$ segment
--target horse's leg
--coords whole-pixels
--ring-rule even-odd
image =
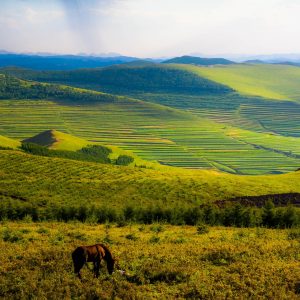
[[[78,261],[74,267],[74,273],[75,273],[77,274],[79,279],[81,280],[82,278],[80,272],[80,271],[84,265],[85,263],[85,261],[83,260],[79,261]]]
[[[81,277],[80,270],[77,274],[79,279],[82,280],[82,275]]]
[[[101,260],[100,257],[99,257],[96,262],[96,268],[95,273],[97,279],[99,276],[99,272]]]
[[[93,266],[94,264],[94,270],[93,268],[94,276],[95,277],[97,277],[97,261],[94,261]]]

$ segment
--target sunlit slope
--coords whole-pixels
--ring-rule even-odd
[[[16,148],[20,146],[21,144],[21,142],[17,140],[13,139],[0,135],[0,147],[9,148],[15,149]]]
[[[247,141],[232,136],[228,131],[225,126],[204,118],[190,117],[175,113],[173,109],[158,110],[156,106],[141,102],[137,105],[127,102],[110,104],[106,103],[97,103],[81,105],[72,105],[62,102],[44,101],[0,100],[1,127],[6,136],[17,139],[25,139],[33,136],[52,127],[62,132],[66,132],[89,142],[97,142],[104,145],[114,145],[126,150],[131,150],[144,160],[158,161],[162,164],[188,168],[215,168],[233,173],[250,174],[260,174],[292,171],[300,167],[300,159],[269,149],[258,148]],[[285,138],[281,140],[280,136],[276,139],[284,146],[285,150],[299,153],[300,145],[298,141],[291,148]],[[265,140],[263,136],[260,141]],[[273,143],[270,148],[274,147]]]
[[[65,134],[50,138],[51,147],[64,147],[64,150],[76,149],[87,142],[116,146],[133,152],[142,159],[150,161],[156,161],[163,165],[191,168],[214,169],[240,174],[261,174],[290,172],[300,167],[299,146],[298,140],[293,140],[293,146],[289,145],[289,139],[281,138],[276,132],[286,132],[290,134],[298,134],[288,131],[292,123],[282,122],[281,117],[277,114],[278,123],[275,130],[267,123],[274,119],[271,109],[259,110],[257,104],[252,108],[260,111],[260,119],[254,120],[255,114],[251,114],[251,105],[244,109],[246,105],[241,103],[242,99],[236,98],[237,102],[229,113],[227,107],[211,112],[207,108],[203,114],[200,107],[189,108],[185,106],[186,111],[135,99],[58,85],[21,81],[15,78],[6,77],[2,82],[4,89],[3,95],[7,95],[11,100],[0,100],[0,123],[2,135],[19,140],[28,139],[52,127]],[[257,127],[260,134],[253,143],[249,139],[250,132],[244,135],[248,138],[241,139],[230,133],[246,121],[244,129],[250,124],[252,129]],[[268,141],[263,134],[276,134],[276,143]],[[184,108],[185,96],[178,94],[176,98],[180,106]],[[231,99],[228,94],[221,98],[223,104]],[[276,101],[275,103],[291,103],[298,104],[290,101]],[[194,96],[188,100],[192,103],[198,100]],[[31,96],[43,98],[31,101]],[[66,138],[65,133],[75,136]],[[266,118],[266,123],[262,122],[261,117]],[[211,96],[212,101],[217,102],[215,97]],[[224,124],[222,118],[230,121]],[[200,100],[209,97],[204,95]],[[46,138],[45,145],[50,143]],[[57,145],[54,141],[61,141]],[[23,94],[27,99],[22,99]]]
[[[138,206],[162,204],[166,207],[175,207],[179,205],[198,205],[205,202],[245,195],[255,195],[296,192],[300,192],[300,172],[295,172],[283,175],[253,176],[241,176],[209,171],[175,169],[158,171],[141,168],[121,167],[68,160],[57,158],[51,158],[28,155],[20,152],[1,150],[0,155],[0,190],[6,198],[12,198],[17,201],[18,197],[24,199],[29,203],[34,203],[38,205],[62,204],[67,205],[94,204],[111,206],[116,208],[129,204]]]
[[[77,106],[47,101],[29,101],[15,100],[6,101],[2,100],[0,104],[0,112],[3,117],[1,121],[2,127],[7,136],[19,139],[25,139],[48,129],[50,125],[60,131],[66,132],[91,142],[96,142],[106,145],[114,145],[134,152],[142,159],[158,161],[163,164],[188,168],[216,168],[234,173],[251,174],[256,174],[293,171],[299,167],[300,159],[264,149],[258,149],[246,142],[234,138],[228,133],[224,125],[213,122],[203,118],[199,119],[195,117],[188,119],[181,118],[176,114],[161,112],[148,105],[110,104],[96,104]],[[299,142],[294,147],[299,147]]]
[[[258,96],[271,99],[300,101],[300,68],[292,66],[282,65],[252,64],[241,64],[237,65],[232,65],[219,67],[202,67],[183,65],[177,65],[178,67],[192,72],[200,76],[214,81],[230,87],[240,93],[249,95]]]
[[[73,151],[77,151],[85,147],[92,145],[103,145],[103,144],[86,140],[73,135],[64,133],[53,129],[44,131],[32,137],[23,140],[24,142],[38,144],[36,145],[44,146],[50,149],[56,150]],[[111,149],[111,153],[109,154],[109,158],[113,160],[117,159],[121,155],[127,155],[135,158],[131,165],[143,166],[151,168],[160,169],[165,168],[159,164],[154,162],[150,162],[142,159],[137,155],[130,151],[121,149],[120,147],[105,144],[105,147]]]

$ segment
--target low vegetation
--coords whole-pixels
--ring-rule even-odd
[[[30,154],[51,157],[57,157],[70,159],[84,161],[96,162],[101,163],[105,163],[109,164],[112,163],[108,155],[112,152],[112,150],[104,146],[92,145],[88,146],[76,151],[58,150],[53,150],[46,147],[42,146],[32,143],[22,143],[21,148],[25,152]],[[128,164],[132,162],[133,158],[132,159],[130,156],[131,160]],[[125,162],[124,165],[128,165]],[[121,158],[122,160],[122,155]]]
[[[19,151],[0,150],[0,178],[1,206],[3,217],[19,219],[28,214],[34,219],[55,219],[59,220],[86,219],[92,216],[98,222],[105,222],[107,218],[112,221],[135,221],[147,223],[157,220],[165,221],[175,224],[195,224],[203,219],[203,215],[210,214],[201,210],[200,205],[206,205],[214,201],[229,199],[236,197],[300,192],[299,171],[283,175],[253,176],[240,176],[212,171],[198,171],[169,168],[154,170],[131,166],[118,166],[51,157],[46,157],[26,154]],[[248,208],[240,214],[246,217],[251,225],[259,224],[268,225],[261,222],[261,213],[254,208]],[[234,225],[236,221],[224,221],[227,217],[216,208],[212,213],[217,221],[206,221],[210,224]],[[288,226],[282,218],[287,213],[278,209],[278,221],[275,226]],[[239,185],[239,189],[234,188]],[[208,210],[212,209],[209,205]]]
[[[120,227],[110,223],[99,225],[88,223],[32,223],[28,220],[22,222],[0,222],[0,250],[2,254],[0,258],[0,298],[21,298],[58,299],[62,298],[109,299],[115,298],[128,299],[144,298],[159,299],[163,298],[222,299],[226,298],[235,299],[298,299],[300,294],[299,236],[296,229],[285,230],[257,228],[247,229],[213,227],[199,234],[199,227],[187,226],[170,226],[165,224],[147,225],[127,225]],[[117,271],[110,277],[105,267],[101,267],[99,279],[93,279],[91,266],[82,268],[83,282],[74,275],[70,253],[78,246],[95,244],[104,241],[118,260],[121,270],[126,271],[125,276]]]

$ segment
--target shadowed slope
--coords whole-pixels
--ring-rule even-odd
[[[64,133],[51,129],[53,130],[48,130],[40,133],[30,138],[24,140],[24,142],[30,143],[34,143],[43,146],[45,146],[51,149],[64,150],[69,150],[74,151],[80,149],[88,144],[89,144],[89,142],[83,139]]]

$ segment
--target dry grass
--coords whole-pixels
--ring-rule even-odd
[[[119,227],[115,225],[96,225],[77,223],[2,223],[0,229],[1,236],[0,245],[0,297],[7,299],[72,299],[163,299],[186,298],[211,299],[299,299],[300,265],[299,261],[300,255],[299,230],[270,230],[259,228],[246,229],[228,228],[210,228],[208,233],[197,231],[197,227],[179,227],[157,224],[147,226],[137,225]],[[117,273],[110,277],[105,268],[101,269],[100,279],[93,279],[88,268],[83,269],[83,282],[79,281],[73,274],[70,254],[76,246],[104,242],[111,242],[110,247],[114,255],[118,257],[121,268],[127,272],[127,277]]]

